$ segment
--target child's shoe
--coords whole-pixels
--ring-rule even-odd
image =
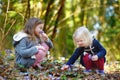
[[[105,76],[105,74],[104,70],[96,70],[96,73],[102,75],[100,76]]]
[[[93,71],[90,69],[88,70],[84,70],[83,73],[87,75],[91,73]]]

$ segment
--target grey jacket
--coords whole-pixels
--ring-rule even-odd
[[[21,65],[25,67],[26,68],[28,68],[34,64],[35,60],[36,59],[31,58],[31,56],[35,55],[38,51],[36,47],[35,46],[39,44],[40,40],[36,41],[37,42],[30,41],[26,33],[22,32],[20,32],[16,34],[13,36],[13,44],[15,48],[16,59],[16,63],[17,65]],[[46,42],[48,45],[50,49],[51,47],[52,49],[53,45],[50,39]]]

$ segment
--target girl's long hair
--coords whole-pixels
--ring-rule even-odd
[[[40,24],[44,24],[44,23],[41,19],[37,18],[33,18],[35,17],[31,18],[25,23],[25,27],[23,29],[24,32],[28,34],[28,35],[31,40],[35,40],[36,38],[34,31],[35,31],[36,26]]]
[[[79,39],[83,39],[85,44],[87,45],[85,46],[90,46],[92,43],[93,39],[91,34],[89,30],[84,26],[81,27],[78,28],[78,30],[77,28],[73,35],[73,39],[74,45],[77,47],[81,47],[77,45],[76,42],[76,38]]]

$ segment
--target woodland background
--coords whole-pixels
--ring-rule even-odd
[[[19,31],[23,28],[25,22],[31,17],[38,17],[45,21],[44,30],[46,32],[52,41],[54,45],[54,49],[50,50],[50,55],[56,59],[63,59],[63,58],[67,59],[71,56],[73,52],[75,47],[72,40],[72,35],[76,28],[77,28],[81,26],[87,26],[88,28],[91,32],[101,43],[106,49],[107,51],[107,62],[115,61],[120,62],[120,0],[0,0],[0,54],[1,62],[6,56],[10,56],[12,55],[13,60],[14,58],[14,49],[12,43],[13,39],[12,38],[15,33]]]
[[[120,53],[119,55],[120,47],[120,0],[0,0],[0,51],[9,49],[12,50],[13,48],[12,42],[12,38],[15,33],[19,31],[23,28],[25,22],[31,17],[36,17],[40,18],[44,20],[45,24],[44,31],[48,34],[54,45],[54,50],[51,51],[51,54],[57,57],[62,56],[69,57],[72,53],[74,49],[74,47],[72,39],[72,35],[76,28],[82,26],[87,26],[95,36],[105,47],[107,51],[108,59],[116,60],[120,60]]]

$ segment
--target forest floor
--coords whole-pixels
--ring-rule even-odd
[[[105,76],[101,76],[98,74],[97,74],[94,72],[88,75],[83,74],[83,72],[81,72],[85,69],[80,65],[79,65],[77,61],[74,66],[70,69],[69,70],[61,71],[60,69],[64,64],[65,62],[60,60],[54,59],[49,59],[51,58],[47,59],[46,59],[41,63],[43,68],[41,70],[39,69],[36,70],[32,68],[28,69],[30,80],[120,80],[120,61],[115,61],[110,63],[106,63],[105,66]],[[0,60],[0,80],[26,80],[23,78],[25,78],[24,76],[20,74],[19,70],[14,66],[14,62],[15,62],[14,58],[9,57],[5,57],[7,58],[4,58],[4,60]]]

